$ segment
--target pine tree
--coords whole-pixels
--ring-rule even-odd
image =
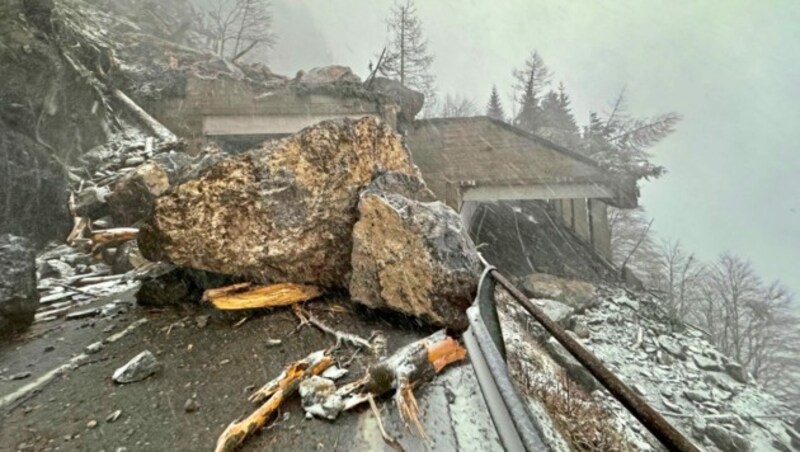
[[[570,109],[570,99],[562,82],[557,91],[551,90],[544,98],[541,103],[542,115],[542,124],[537,131],[538,134],[555,142],[571,149],[577,149],[580,144],[580,131]]]
[[[527,131],[534,133],[543,125],[542,110],[540,104],[540,99],[545,88],[549,85],[551,74],[545,65],[540,55],[534,51],[528,58],[521,69],[515,69],[512,74],[516,80],[515,88],[517,92],[515,97],[519,107],[519,112],[513,122],[517,126]]]
[[[426,95],[426,100],[432,100],[434,93],[434,77],[428,72],[434,58],[427,50],[427,42],[422,35],[422,24],[417,15],[417,11],[413,0],[406,0],[405,4],[393,6],[387,21],[387,26],[389,33],[389,40],[384,58],[380,65],[379,70],[382,75],[397,80],[403,85],[421,92]]]
[[[505,121],[505,114],[501,102],[500,97],[497,90],[496,85],[493,85],[489,101],[486,108],[486,114],[491,118],[502,121]]]

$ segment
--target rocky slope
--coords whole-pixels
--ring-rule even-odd
[[[769,394],[736,363],[717,351],[703,332],[688,325],[671,322],[658,306],[658,300],[649,294],[601,285],[597,286],[534,274],[529,279],[529,288],[537,288],[532,299],[578,339],[616,374],[676,426],[687,434],[700,446],[708,450],[733,451],[787,451],[800,446],[795,438],[794,415],[776,398]],[[547,359],[551,358],[599,404],[613,414],[614,424],[636,449],[655,450],[659,447],[640,424],[617,402],[575,361],[536,324],[532,317],[503,295],[506,334],[512,353],[528,362],[521,365],[533,387],[559,387],[554,378],[542,378],[542,358],[524,358],[549,352]],[[530,340],[540,345],[530,346]]]

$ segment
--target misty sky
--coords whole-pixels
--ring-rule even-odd
[[[800,48],[800,3],[792,1],[746,2],[728,1],[643,1],[416,0],[434,62],[432,69],[440,92],[464,95],[485,106],[493,82],[504,96],[506,112],[510,111],[511,70],[536,48],[558,80],[564,82],[573,100],[573,110],[579,123],[586,123],[589,110],[604,111],[622,87],[627,89],[629,111],[637,116],[676,111],[685,116],[676,133],[654,149],[656,162],[667,167],[669,174],[658,180],[644,183],[641,202],[655,219],[654,226],[660,237],[677,238],[706,261],[728,249],[752,260],[757,271],[767,279],[780,278],[800,297]],[[386,30],[384,20],[393,1],[341,0],[273,0],[278,42],[270,57],[270,65],[276,72],[292,75],[299,69],[332,64],[345,64],[365,78],[368,61],[383,48]]]

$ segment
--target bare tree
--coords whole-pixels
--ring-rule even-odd
[[[479,115],[479,111],[474,101],[463,96],[447,94],[443,100],[440,107],[439,114],[440,117],[467,117]]]
[[[632,270],[643,282],[647,286],[653,286],[652,282],[660,279],[659,257],[651,228],[651,221],[647,216],[643,206],[635,209],[624,209],[610,208],[608,212],[609,227],[611,238],[612,262],[620,268],[625,266],[628,270]]]
[[[208,19],[206,27],[206,32],[210,40],[210,46],[217,55],[236,61],[248,53],[259,47],[271,48],[275,41],[275,35],[271,32],[272,22],[272,16],[270,10],[270,3],[266,0],[214,0],[207,10]]]
[[[691,315],[693,307],[697,305],[702,297],[702,284],[705,277],[705,267],[693,254],[686,251],[679,241],[666,240],[662,242],[657,251],[659,259],[658,263],[659,277],[652,281],[655,289],[663,293],[667,310],[670,316],[676,319],[694,321]]]
[[[434,78],[430,71],[430,66],[435,58],[427,51],[427,42],[422,33],[422,24],[417,15],[417,10],[412,0],[406,0],[405,3],[393,5],[387,23],[389,38],[386,48],[386,54],[378,70],[384,75],[397,80],[403,85],[421,92],[426,96],[426,107],[432,108],[435,96]]]

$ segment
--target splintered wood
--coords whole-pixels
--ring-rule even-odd
[[[333,360],[328,351],[320,350],[309,355],[305,358],[292,363],[274,380],[268,383],[253,395],[250,399],[257,402],[267,400],[259,408],[242,421],[230,424],[218,439],[215,451],[220,452],[233,451],[242,444],[245,439],[263,426],[277,410],[285,400],[297,391],[300,383],[305,379],[313,375],[318,375],[333,364]]]
[[[466,350],[454,339],[441,330],[427,337],[402,347],[389,357],[372,366],[363,377],[342,386],[334,392],[344,410],[348,410],[374,398],[395,391],[394,399],[400,414],[407,426],[412,425],[421,437],[426,437],[419,413],[419,408],[412,389],[424,382],[428,381],[450,364],[463,360],[466,356]],[[264,403],[244,420],[230,424],[218,439],[216,446],[216,452],[235,450],[251,435],[265,425],[286,399],[298,391],[301,382],[313,376],[321,374],[335,362],[329,350],[320,350],[292,363],[276,378],[265,385],[250,397],[251,402]],[[382,432],[384,438],[392,447],[399,446],[386,432]]]
[[[215,289],[210,289],[204,292],[203,301],[211,302],[218,310],[238,310],[285,306],[310,300],[321,295],[322,291],[317,286],[289,283],[284,283],[269,285],[253,285],[249,283],[242,283]]]

